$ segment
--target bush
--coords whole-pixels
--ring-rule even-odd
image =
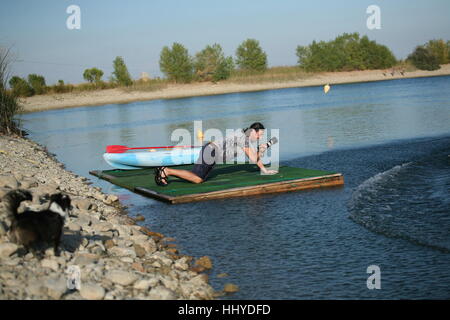
[[[122,57],[116,57],[116,58],[113,62],[114,70],[112,76],[112,80],[117,83],[123,86],[128,86],[132,85],[133,82],[131,78],[127,68]]]
[[[262,72],[267,69],[267,56],[260,46],[258,41],[254,39],[247,39],[237,48],[236,53],[236,63],[240,69],[252,71]]]
[[[22,131],[20,130],[18,122],[14,117],[21,111],[21,107],[18,102],[17,97],[13,92],[10,92],[6,89],[8,81],[9,68],[10,62],[9,53],[9,49],[0,48],[0,133],[11,134],[22,134]]]
[[[194,66],[195,72],[199,79],[205,81],[218,81],[226,79],[230,76],[231,72],[233,69],[233,61],[232,57],[225,58],[224,54],[220,45],[219,44],[215,44],[211,46],[208,45],[205,49],[196,54]]]
[[[35,74],[29,74],[28,77],[28,82],[32,89],[33,89],[33,93],[38,95],[40,94],[44,94],[46,91],[46,86],[45,79],[43,76]]]
[[[413,53],[408,56],[408,60],[412,62],[418,69],[426,70],[430,71],[439,69],[440,68],[439,64],[439,60],[430,50],[423,46],[418,46]]]
[[[181,44],[177,43],[173,43],[172,48],[166,46],[162,49],[159,62],[161,71],[165,74],[168,79],[176,82],[187,83],[191,81],[193,77],[193,63],[191,58],[188,53],[188,50]]]
[[[374,41],[370,41],[367,36],[360,37],[358,33],[349,34],[345,33],[337,37],[333,40],[328,42],[322,41],[318,42],[314,41],[308,46],[298,46],[296,52],[298,59],[298,64],[306,71],[318,72],[327,71],[347,71],[358,70],[381,69],[389,68],[396,64],[396,60],[393,54],[386,46],[378,44]]]
[[[12,90],[12,92],[15,96],[28,97],[33,95],[34,93],[33,89],[26,80],[17,76],[13,76],[9,81],[9,84]]]

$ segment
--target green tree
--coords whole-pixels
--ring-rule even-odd
[[[450,61],[450,41],[447,41],[447,46],[448,58],[449,63]]]
[[[118,56],[118,58],[117,56],[113,62],[113,64],[114,70],[112,74],[112,81],[117,83],[123,86],[130,86],[133,82],[127,68],[125,63],[122,57]]]
[[[219,81],[225,79],[229,77],[234,67],[232,57],[225,57],[222,48],[219,44],[215,44],[211,46],[209,45],[204,49],[196,54],[194,65],[195,72],[198,77],[202,80],[207,81]]]
[[[85,70],[83,74],[83,78],[87,81],[91,83],[98,83],[101,81],[101,77],[104,75],[103,71],[94,67],[95,68],[87,69]]]
[[[229,78],[234,68],[234,64],[233,59],[230,55],[229,57],[227,57],[219,64],[213,77],[213,81],[217,81],[224,80]]]
[[[439,63],[439,59],[433,54],[427,48],[423,46],[418,46],[413,53],[408,56],[408,60],[410,60],[413,64],[413,65],[419,69],[433,71],[431,70],[436,70],[440,68]]]
[[[45,79],[43,76],[35,74],[29,74],[28,77],[28,82],[32,89],[34,94],[41,94],[45,93],[46,89],[46,84]]]
[[[192,59],[189,55],[188,50],[181,44],[177,43],[173,43],[171,48],[164,46],[160,54],[160,58],[159,62],[161,71],[165,74],[168,79],[176,82],[187,83],[191,81],[193,77],[193,63]]]
[[[28,97],[33,95],[34,93],[33,89],[30,85],[26,80],[22,78],[17,76],[13,76],[9,81],[9,84],[11,88],[14,95],[17,96]]]
[[[448,44],[443,41],[445,40],[439,39],[437,40],[430,40],[425,46],[428,51],[438,59],[439,64],[445,64],[449,63],[449,49]]]
[[[252,39],[247,39],[237,48],[236,53],[236,63],[240,69],[252,71],[265,71],[267,68],[267,56],[260,46],[259,41]]]

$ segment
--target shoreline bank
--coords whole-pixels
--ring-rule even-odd
[[[213,299],[225,293],[215,291],[208,283],[208,273],[203,273],[213,267],[208,257],[195,258],[180,253],[176,248],[175,240],[136,224],[139,219],[128,216],[116,195],[102,193],[99,187],[92,187],[87,178],[79,176],[64,169],[64,165],[56,160],[45,148],[30,140],[18,137],[0,135],[0,299],[93,299],[117,300],[128,299]],[[2,200],[5,194],[16,188],[27,189],[33,194],[33,201],[23,203],[19,211],[29,208],[38,211],[48,208],[48,203],[40,203],[41,196],[62,192],[71,196],[73,209],[66,220],[60,247],[62,253],[56,257],[51,249],[46,250],[44,259],[39,260],[30,253],[25,252],[22,246],[10,242],[8,235],[10,222],[6,215],[5,204]],[[67,285],[69,268],[78,268],[80,276],[79,280],[80,288],[72,291]]]
[[[110,104],[118,104],[142,101],[164,99],[172,99],[246,92],[251,92],[289,88],[330,85],[352,83],[356,83],[403,79],[407,79],[424,77],[445,76],[450,75],[450,63],[442,66],[439,70],[431,71],[418,70],[409,72],[405,72],[402,76],[397,70],[393,76],[389,73],[385,73],[385,70],[375,70],[340,72],[332,72],[313,74],[309,78],[292,81],[278,81],[254,83],[235,83],[228,81],[221,82],[216,84],[210,83],[170,84],[165,88],[159,90],[147,92],[141,91],[125,91],[121,88],[71,93],[44,95],[39,95],[20,99],[24,113],[88,106],[96,106]]]

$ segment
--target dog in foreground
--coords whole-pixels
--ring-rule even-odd
[[[32,252],[37,258],[42,258],[42,246],[46,244],[53,246],[55,255],[60,255],[58,250],[66,217],[68,216],[71,205],[70,197],[61,193],[52,194],[50,197],[49,206],[47,209],[39,211],[32,211],[28,209],[21,213],[17,212],[22,201],[32,201],[32,196],[30,192],[22,189],[18,189],[9,192],[5,197],[6,208],[8,216],[11,222],[9,234],[11,241],[24,246],[27,250]]]

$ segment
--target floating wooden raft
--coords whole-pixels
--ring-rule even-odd
[[[284,192],[316,188],[339,186],[344,184],[343,175],[339,173],[284,166],[280,166],[278,175],[260,175],[258,166],[251,164],[239,164],[237,165],[217,165],[210,174],[207,181],[201,184],[194,184],[175,177],[169,177],[170,184],[164,187],[156,185],[154,181],[154,172],[152,168],[133,170],[121,170],[91,171],[90,174],[137,193],[173,204],[216,199]],[[176,167],[178,168],[190,170],[192,165]]]

